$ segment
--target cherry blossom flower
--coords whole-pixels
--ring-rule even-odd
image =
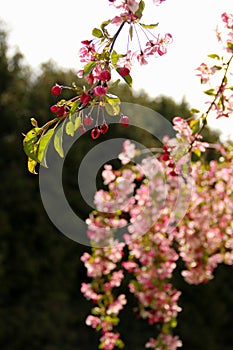
[[[107,315],[112,315],[110,314],[118,315],[118,314],[123,308],[123,304],[124,306],[127,302],[124,294],[120,294],[122,295],[118,296],[116,300],[115,300],[111,303],[110,304],[107,310]]]
[[[119,339],[120,335],[119,333],[106,332],[100,339],[101,344],[101,348],[104,350],[111,350],[115,348],[116,341]]]
[[[216,68],[214,66],[212,67],[208,67],[206,63],[202,63],[196,70],[199,72],[196,75],[200,77],[201,79],[201,83],[204,84],[210,81],[210,76],[214,74],[216,72]]]
[[[161,334],[157,339],[151,338],[148,343],[147,341],[146,348],[150,348],[158,350],[167,350],[167,349],[171,350],[175,350],[179,347],[182,347],[182,343],[176,335],[174,338],[174,336],[167,334]]]
[[[95,329],[96,328],[98,327],[96,326],[99,326],[101,322],[100,318],[92,315],[88,315],[88,317],[86,319],[86,325],[90,326]]]

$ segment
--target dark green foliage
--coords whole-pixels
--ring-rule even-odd
[[[80,293],[81,281],[88,281],[80,258],[81,254],[88,249],[68,239],[56,230],[45,213],[39,194],[38,177],[28,174],[26,164],[26,158],[22,149],[22,132],[26,132],[30,127],[30,117],[37,118],[39,124],[46,122],[50,114],[49,106],[55,103],[55,99],[50,93],[50,87],[55,83],[70,83],[77,78],[75,73],[62,71],[51,62],[43,65],[39,74],[35,77],[27,66],[23,66],[21,54],[17,52],[12,58],[8,56],[6,32],[0,29],[0,116],[1,120],[0,139],[0,195],[1,199],[0,216],[0,350],[97,350],[98,338],[94,331],[83,323],[92,305]],[[180,324],[177,330],[184,341],[184,350],[232,350],[233,338],[231,324],[233,305],[232,269],[220,267],[217,272],[217,278],[207,285],[195,287],[186,285],[177,274],[175,284],[184,291],[181,301],[184,310],[180,317]],[[122,314],[123,318],[121,328],[123,336],[127,342],[127,350],[142,350],[144,343],[154,330],[142,321],[134,319],[130,306],[135,304],[135,300],[130,296],[129,304]],[[125,100],[152,107],[165,116],[188,115],[188,107],[185,101],[178,105],[169,98],[163,97],[158,100],[151,100],[144,92],[135,97],[126,86],[122,86],[119,93]],[[93,145],[93,141],[84,137],[79,146],[80,157]],[[141,135],[138,131],[137,140],[147,139],[148,147],[153,140],[147,135]],[[68,191],[72,189],[74,179],[69,176],[66,185]],[[113,132],[122,132],[123,137],[126,130],[117,131],[109,130],[109,136]],[[137,133],[132,128],[132,136]],[[67,159],[67,170],[70,165]],[[127,290],[125,284],[123,292]],[[85,210],[82,215],[87,215]]]

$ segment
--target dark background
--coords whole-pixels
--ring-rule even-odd
[[[30,117],[37,118],[40,126],[52,116],[48,107],[57,101],[50,93],[50,88],[55,83],[70,84],[77,80],[75,72],[65,71],[52,62],[44,63],[37,74],[25,65],[21,53],[17,52],[12,56],[8,56],[7,32],[0,23],[0,182],[1,205],[0,210],[0,349],[9,350],[92,350],[98,349],[98,334],[85,325],[85,319],[92,306],[91,302],[86,301],[80,292],[81,283],[88,280],[80,257],[84,251],[89,251],[89,248],[73,242],[57,231],[49,219],[41,202],[37,177],[28,173],[25,154],[22,149],[22,134],[31,128]],[[233,350],[233,336],[232,328],[233,310],[233,271],[230,267],[220,266],[216,271],[216,278],[205,285],[195,286],[187,285],[180,276],[178,266],[174,279],[175,286],[183,291],[180,302],[184,310],[179,316],[179,324],[176,331],[184,342],[183,350]],[[128,294],[125,284],[123,290],[129,299],[127,307],[121,314],[122,322],[119,328],[126,343],[126,350],[142,350],[146,341],[153,335],[153,327],[142,321],[136,320],[131,309],[135,302],[134,298]],[[143,92],[137,93],[137,96],[124,85],[118,91],[123,101],[133,102],[149,106],[171,120],[175,115],[189,116],[188,105],[184,99],[179,105],[168,97],[150,98]],[[79,151],[83,155],[91,144],[89,136],[80,139]],[[139,131],[121,131],[143,143],[145,136]],[[213,142],[218,139],[218,134],[205,130],[205,139]],[[147,135],[147,145],[153,145],[154,140]],[[72,186],[72,181],[68,181],[66,186]],[[208,159],[216,155],[208,154]]]

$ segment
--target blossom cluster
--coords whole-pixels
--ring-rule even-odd
[[[213,273],[218,264],[223,263],[233,265],[233,226],[232,222],[233,206],[233,183],[232,172],[233,166],[232,149],[231,147],[226,150],[222,150],[224,154],[224,158],[222,158],[220,163],[215,160],[211,161],[210,164],[203,169],[203,164],[199,161],[192,166],[192,174],[195,181],[195,186],[192,193],[192,200],[188,212],[179,226],[177,234],[177,240],[179,243],[179,254],[185,263],[187,269],[181,272],[187,282],[195,284],[206,282],[214,277]]]
[[[118,332],[114,332],[114,328],[119,322],[118,314],[127,302],[125,295],[123,294],[116,295],[113,291],[117,288],[119,288],[124,277],[123,269],[118,269],[117,265],[124,255],[123,251],[125,244],[116,240],[112,240],[110,245],[105,248],[97,248],[93,254],[84,253],[81,259],[84,263],[87,270],[88,276],[92,278],[92,283],[82,283],[81,290],[86,298],[93,301],[96,305],[93,309],[91,314],[86,319],[86,324],[101,332],[102,335],[100,339],[101,348],[107,350],[115,349],[115,346],[122,347],[123,343]]]
[[[177,169],[177,176],[169,175],[167,169],[171,160],[178,162],[171,145],[176,144],[174,139],[167,139],[167,145],[160,156],[150,156],[142,160],[140,164],[132,164],[131,160],[140,153],[130,141],[125,141],[122,152],[119,156],[122,163],[122,168],[114,171],[111,165],[106,165],[103,171],[103,179],[108,191],[99,190],[96,194],[95,200],[97,211],[91,214],[87,222],[89,226],[88,234],[94,246],[92,254],[84,253],[82,259],[87,269],[87,274],[92,280],[90,284],[83,284],[82,291],[86,297],[98,305],[87,318],[87,324],[98,330],[102,329],[104,336],[100,338],[101,348],[110,349],[123,346],[119,333],[114,333],[113,327],[119,323],[119,313],[126,303],[125,295],[116,295],[115,289],[120,287],[126,270],[131,276],[129,290],[135,297],[138,303],[137,314],[151,324],[159,325],[160,332],[156,338],[152,338],[145,344],[146,348],[175,350],[183,345],[180,339],[172,334],[177,322],[177,317],[181,309],[178,303],[181,292],[173,287],[171,280],[179,259],[183,260],[185,266],[182,275],[189,284],[204,283],[213,278],[215,269],[220,262],[233,266],[233,226],[232,222],[233,208],[233,181],[232,177],[233,161],[233,146],[229,144],[225,147],[216,145],[221,157],[205,165],[200,161],[193,163],[190,172],[184,182],[190,196],[188,209],[180,223],[174,215],[174,206],[177,201],[180,168]],[[178,131],[176,139],[178,143],[184,136],[191,137],[187,123],[181,123],[180,118],[175,118],[174,127]],[[199,141],[197,148],[204,151],[208,145]],[[123,228],[125,232],[122,237],[118,236],[118,228]],[[105,343],[109,335],[109,343]],[[174,216],[177,220],[174,226]],[[169,153],[169,157],[162,157]]]
[[[217,54],[212,54],[208,55],[211,62],[209,63],[202,63],[197,69],[197,76],[199,76],[202,84],[209,84],[209,88],[203,92],[213,99],[207,101],[208,107],[206,114],[204,117],[206,119],[209,113],[217,118],[226,117],[230,117],[233,113],[233,92],[232,67],[231,65],[233,57],[233,29],[232,24],[233,14],[223,13],[221,17],[222,21],[222,26],[217,28],[216,31],[217,39],[221,44],[225,55],[221,56]]]
[[[104,331],[113,331],[113,326],[119,322],[118,314],[126,302],[125,297],[121,296],[121,303],[112,290],[119,288],[124,277],[124,270],[131,274],[132,278],[128,287],[138,301],[138,315],[142,318],[147,319],[149,324],[160,324],[160,334],[156,340],[148,342],[146,346],[154,348],[158,342],[164,350],[169,343],[176,349],[182,342],[172,335],[172,330],[176,325],[176,319],[181,309],[178,302],[181,293],[172,286],[171,280],[177,261],[182,254],[174,248],[174,243],[179,237],[181,241],[181,231],[174,230],[174,225],[180,218],[178,213],[174,213],[180,193],[181,179],[186,188],[182,192],[182,200],[187,203],[193,184],[193,179],[188,172],[182,173],[182,165],[187,166],[187,149],[183,139],[189,137],[188,143],[192,141],[192,131],[187,123],[177,116],[174,120],[174,126],[178,136],[174,139],[167,138],[161,154],[144,158],[139,164],[132,162],[140,153],[130,141],[126,140],[123,144],[123,149],[119,156],[123,167],[114,171],[111,165],[105,165],[102,175],[104,183],[109,189],[97,191],[94,200],[97,209],[87,219],[88,229],[87,233],[94,247],[92,254],[84,253],[82,259],[87,269],[87,274],[93,281],[89,284],[83,284],[82,291],[86,297],[101,306],[93,309],[95,315],[89,315],[86,322],[98,330],[106,324],[106,316],[108,320],[107,327]],[[204,151],[208,145],[200,140],[194,143],[194,148]],[[118,335],[114,338],[111,332],[111,345],[114,339],[116,347],[120,340]],[[109,316],[109,307],[115,316],[110,320]],[[126,246],[129,253],[128,257],[123,253]],[[170,329],[170,335],[164,333],[164,329]],[[100,338],[102,348],[107,349]]]

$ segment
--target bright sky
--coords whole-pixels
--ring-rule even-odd
[[[221,13],[225,12],[233,12],[233,0],[227,0],[168,0],[158,7],[152,5],[152,0],[146,0],[147,11],[144,23],[160,23],[156,30],[162,34],[169,32],[173,35],[174,41],[168,50],[168,54],[156,59],[152,59],[147,66],[134,68],[134,90],[143,89],[153,97],[163,94],[172,97],[179,102],[184,95],[192,107],[201,108],[206,97],[202,92],[206,87],[199,84],[199,80],[195,75],[195,68],[206,59],[207,54],[216,52],[217,47],[214,30],[219,22]],[[13,47],[18,47],[25,57],[26,61],[35,69],[39,67],[40,63],[45,62],[52,58],[59,65],[66,68],[73,68],[76,72],[79,68],[78,53],[81,40],[91,38],[92,28],[99,25],[102,21],[112,17],[112,12],[107,0],[87,0],[83,1],[73,0],[42,0],[38,1],[26,0],[0,0],[0,19],[4,20],[9,30],[9,44]],[[208,124],[221,128],[225,135],[233,135],[233,120],[220,119],[219,121],[214,120]]]

